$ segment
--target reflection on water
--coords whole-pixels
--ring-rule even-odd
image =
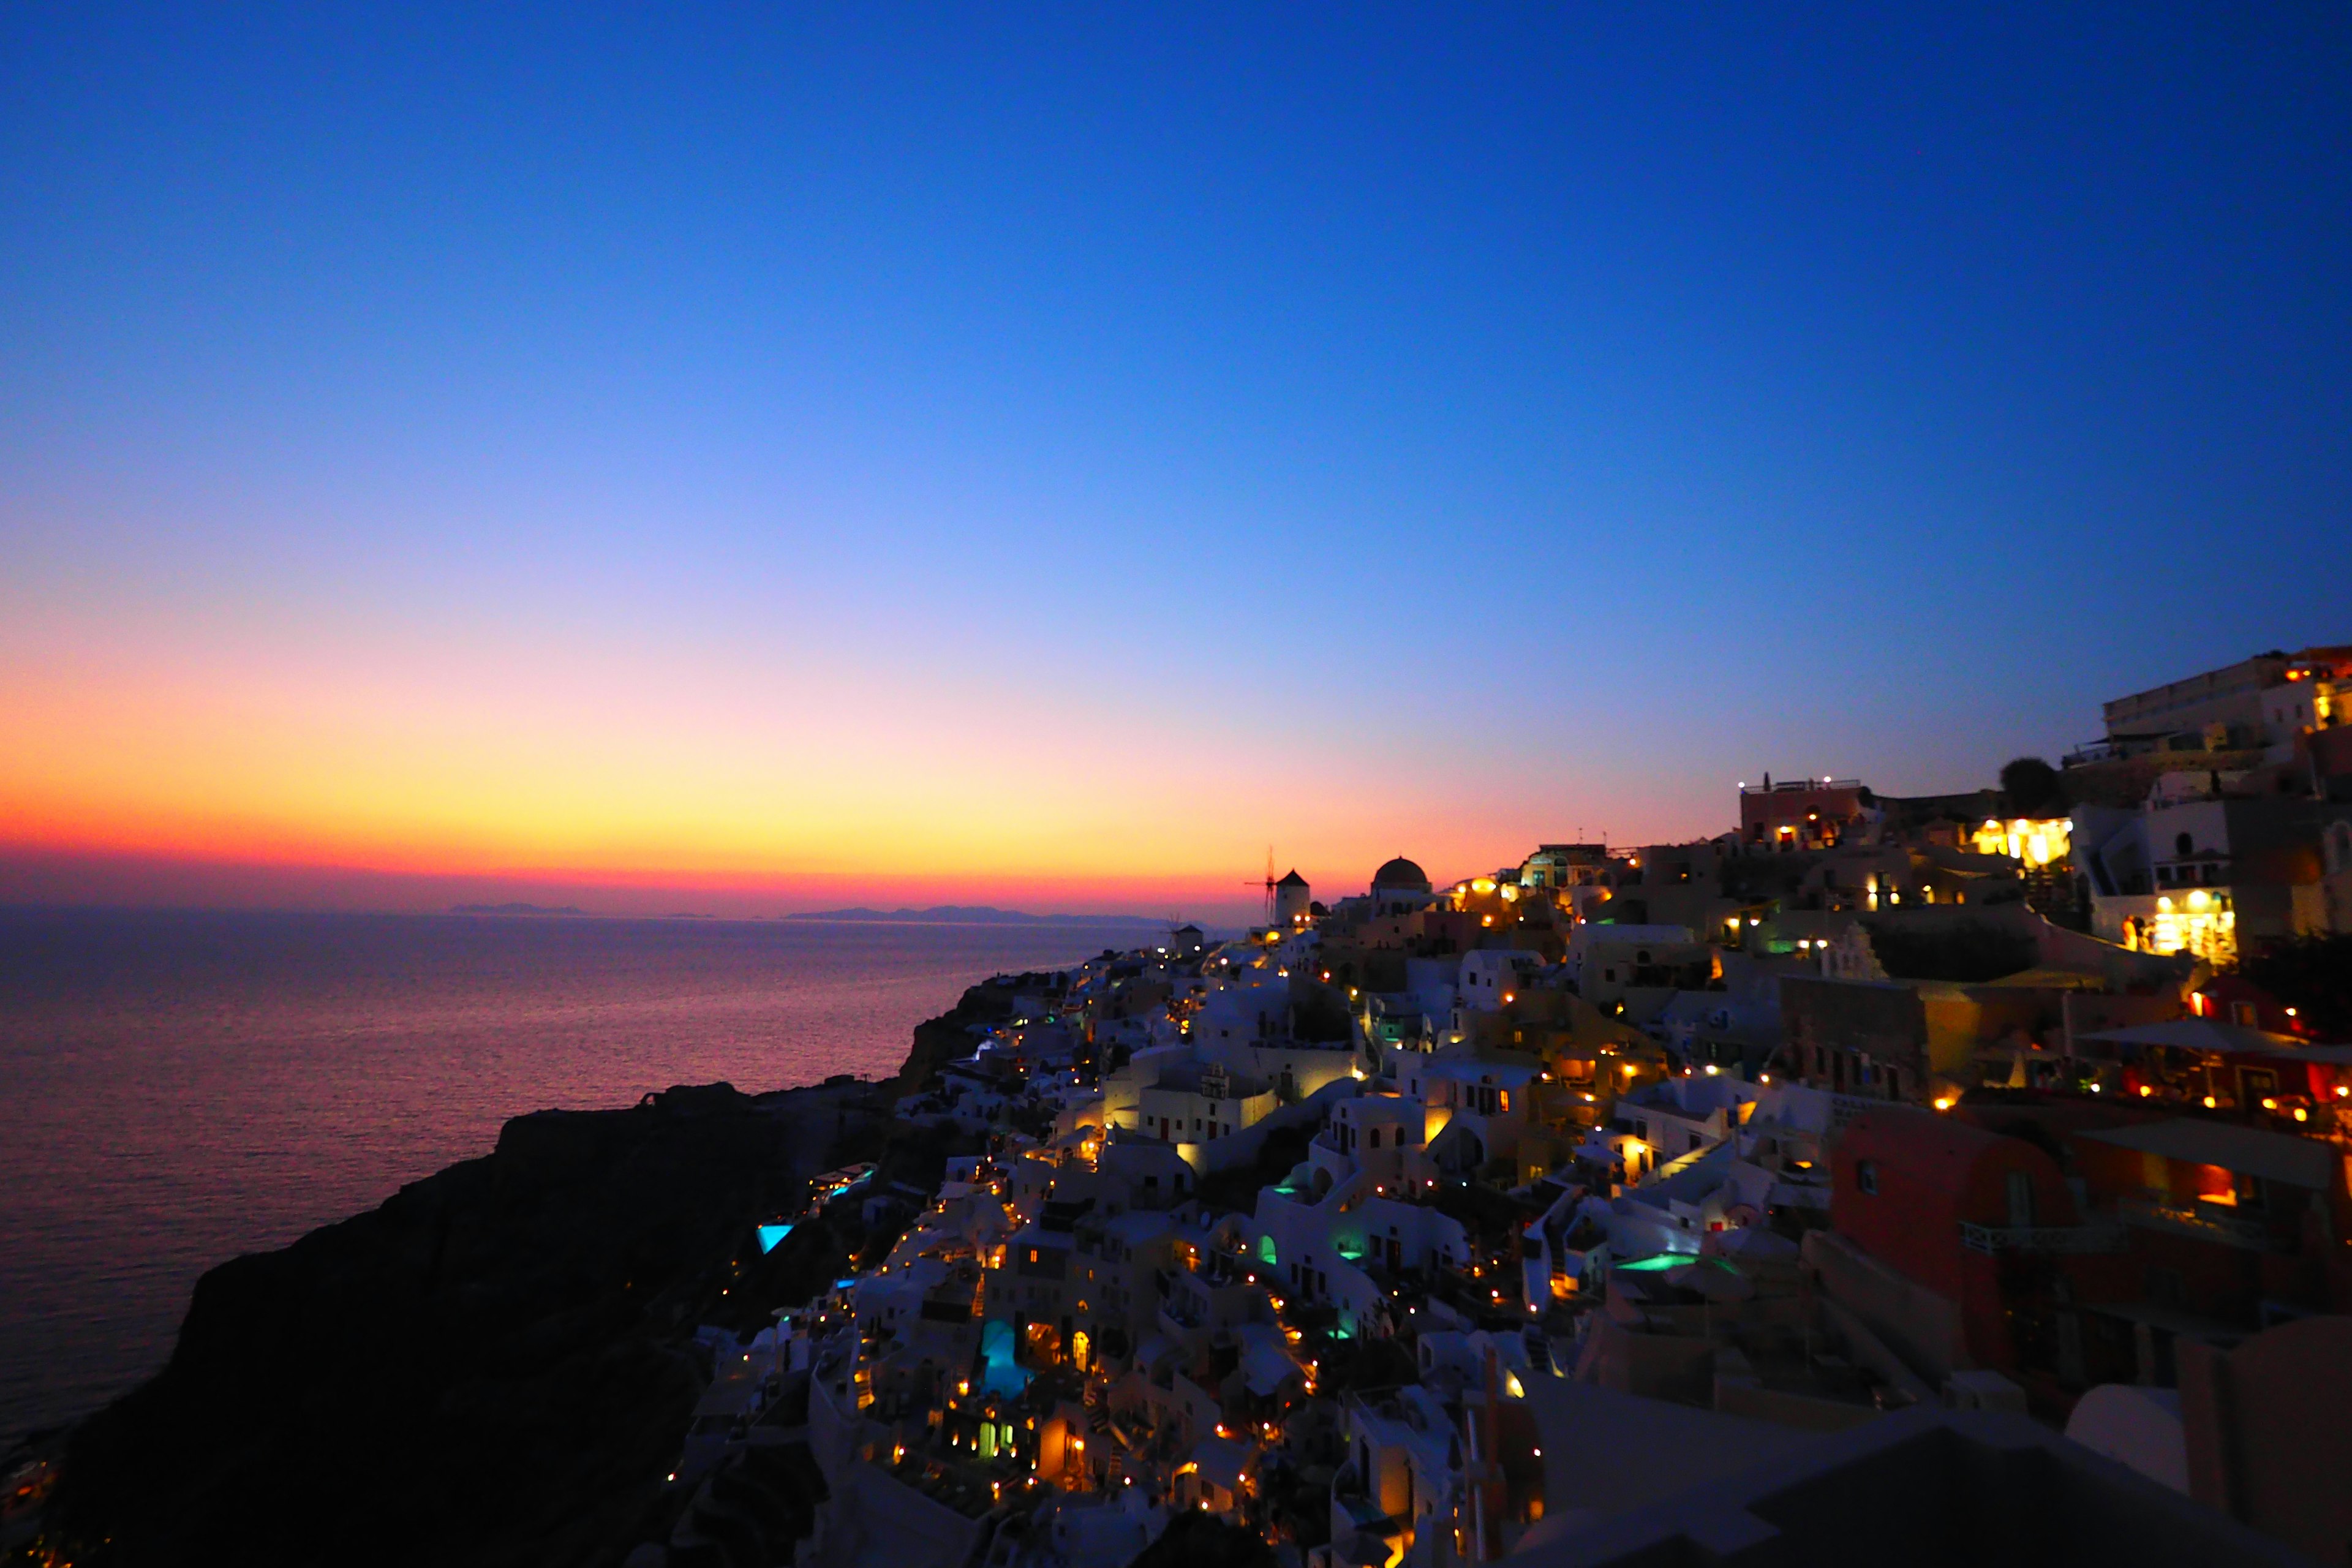
[[[0,1438],[85,1412],[162,1363],[196,1276],[235,1253],[280,1247],[311,1227],[373,1205],[404,1183],[489,1149],[504,1119],[536,1108],[628,1105],[653,1088],[723,1079],[754,1090],[896,1070],[915,1023],[950,1005],[964,985],[998,969],[1050,966],[1139,938],[1138,928],[904,926],[791,922],[0,910]]]

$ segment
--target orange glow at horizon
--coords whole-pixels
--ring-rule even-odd
[[[1098,743],[1087,717],[1048,703],[909,698],[887,682],[839,675],[820,699],[669,686],[648,676],[559,682],[536,677],[385,689],[325,671],[311,680],[155,677],[150,669],[36,676],[0,698],[0,848],[25,853],[616,889],[696,889],[806,904],[988,901],[1246,915],[1267,844],[1333,896],[1359,890],[1374,865],[1402,851],[1441,877],[1517,860],[1538,835],[1467,791],[1455,802],[1402,769],[1392,784],[1373,788],[1291,758],[1266,760],[1233,735],[1190,750]]]

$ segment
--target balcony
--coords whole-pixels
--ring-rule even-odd
[[[1960,1222],[1962,1246],[1972,1251],[1990,1256],[2003,1250],[2032,1252],[2084,1254],[2121,1252],[2126,1240],[2123,1226],[2102,1222],[2070,1226],[1988,1226]]]
[[[2183,1205],[2165,1194],[2145,1193],[2122,1197],[2117,1205],[2118,1215],[2128,1224],[2252,1251],[2290,1251],[2291,1244],[2277,1232],[2269,1217],[2261,1212],[2239,1213],[2211,1203]]]

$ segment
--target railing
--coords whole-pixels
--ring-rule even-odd
[[[2003,1250],[2061,1253],[2105,1253],[2124,1250],[2126,1240],[2122,1226],[2101,1222],[2070,1226],[1988,1226],[1961,1221],[1960,1229],[1963,1247],[1987,1256]]]
[[[2124,1197],[2118,1204],[2118,1213],[2127,1223],[2252,1250],[2284,1250],[2267,1216],[2231,1214],[2210,1205],[2183,1205],[2156,1194],[2144,1194]]]

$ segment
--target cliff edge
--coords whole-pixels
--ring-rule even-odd
[[[695,1324],[745,1317],[729,1294],[749,1270],[785,1268],[746,1245],[758,1220],[800,1208],[806,1181],[839,1142],[868,1135],[882,1113],[869,1086],[842,1082],[753,1098],[722,1085],[669,1089],[625,1110],[541,1112],[507,1122],[494,1152],[412,1184],[373,1211],[311,1233],[282,1251],[238,1258],[204,1275],[165,1370],[76,1429],[47,1524],[75,1562],[141,1565],[245,1562],[303,1563],[591,1564],[615,1562],[662,1503],[662,1487],[707,1374],[690,1339]],[[834,1267],[812,1237],[793,1272]],[[781,1276],[762,1295],[793,1300]]]

